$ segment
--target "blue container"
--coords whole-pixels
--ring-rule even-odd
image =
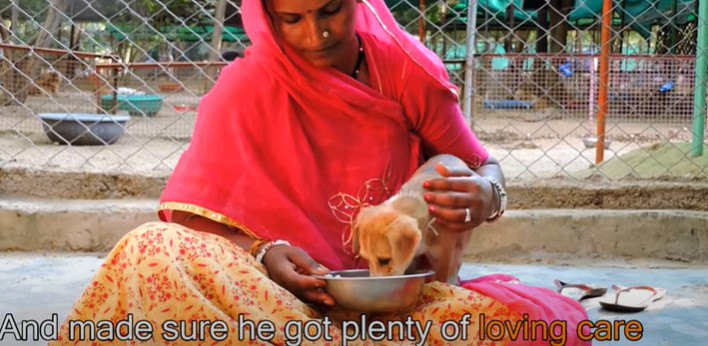
[[[659,88],[659,90],[661,93],[665,93],[672,90],[673,88],[673,84],[674,83],[668,82],[664,84]]]
[[[567,78],[573,76],[573,71],[572,71],[570,63],[565,63],[567,64],[564,64],[559,67],[559,71],[562,76]]]
[[[132,116],[140,116],[145,115],[150,117],[155,115],[160,111],[163,101],[163,97],[156,95],[117,95],[117,109],[127,111]],[[114,97],[113,95],[105,95],[101,97],[101,106],[104,111],[109,112],[113,105]]]
[[[129,116],[114,116],[102,114],[82,114],[60,113],[43,113],[38,115],[42,122],[43,127],[50,140],[59,144],[80,145],[102,145],[111,144],[117,141],[125,132],[126,124],[129,120]]]
[[[511,100],[483,100],[483,107],[486,109],[531,109],[536,102],[531,101]]]

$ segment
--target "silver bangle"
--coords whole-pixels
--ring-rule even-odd
[[[504,213],[506,209],[507,205],[507,194],[503,186],[493,178],[490,177],[486,177],[490,182],[494,189],[499,195],[499,206],[497,210],[485,221],[489,222],[493,222],[499,219]]]
[[[262,263],[264,258],[266,254],[272,247],[280,245],[284,245],[291,246],[291,245],[288,241],[280,240],[276,240],[274,241],[268,242],[263,245],[262,246],[255,257],[256,261]]]

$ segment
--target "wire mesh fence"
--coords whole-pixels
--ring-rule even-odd
[[[641,1],[613,1],[608,25],[602,26],[603,1],[386,0],[399,24],[441,57],[453,82],[462,90],[460,104],[470,118],[472,128],[499,160],[510,178],[533,179],[560,175],[583,178],[597,174],[610,177],[687,178],[708,177],[707,154],[695,157],[696,141],[706,147],[704,127],[696,126],[705,112],[696,101],[706,78],[695,58],[703,52],[698,44],[698,30],[704,28],[697,1],[671,0]],[[0,0],[0,166],[20,166],[47,169],[157,173],[169,172],[189,142],[200,98],[211,89],[222,68],[251,44],[242,27],[239,0]],[[117,136],[101,138],[96,145],[81,145],[96,122],[116,125]],[[67,136],[60,133],[68,118],[56,119],[57,115],[74,114],[80,130]],[[596,147],[604,145],[601,166]],[[603,27],[608,34],[603,41]]]

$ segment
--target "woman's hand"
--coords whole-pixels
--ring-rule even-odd
[[[335,304],[333,298],[321,289],[326,285],[325,281],[314,278],[309,275],[323,275],[328,274],[329,270],[314,260],[300,248],[284,245],[277,245],[269,249],[263,258],[263,262],[267,269],[272,280],[292,293],[299,298],[307,302],[332,306]]]
[[[430,215],[436,218],[436,223],[441,225],[447,229],[455,231],[466,231],[476,227],[485,221],[496,209],[497,199],[491,182],[468,168],[454,170],[438,163],[435,168],[442,178],[426,181],[423,186],[429,191],[424,194],[424,199],[428,202]],[[470,214],[469,221],[465,221],[467,214],[467,208]]]

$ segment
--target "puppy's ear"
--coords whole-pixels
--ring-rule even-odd
[[[353,224],[352,227],[352,250],[355,255],[358,255],[360,250],[359,239],[359,228],[357,224]]]
[[[351,226],[352,232],[352,249],[354,254],[358,255],[360,251],[360,241],[359,237],[361,236],[361,228],[364,222],[370,217],[372,208],[370,207],[361,208],[357,216]]]
[[[395,266],[404,266],[401,270],[405,270],[411,262],[416,254],[417,249],[422,237],[421,231],[417,228],[417,222],[414,218],[404,215],[399,217],[392,225],[391,229],[386,233],[392,250],[392,261]]]

